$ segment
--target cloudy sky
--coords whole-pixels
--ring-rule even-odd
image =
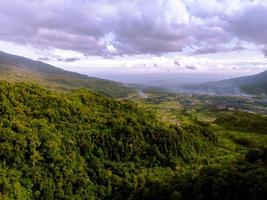
[[[262,71],[267,69],[267,0],[261,0],[74,0],[0,0],[0,50],[10,53],[20,55],[52,64],[70,70],[87,73],[121,72],[138,73],[158,72],[173,73],[199,73],[250,74]]]

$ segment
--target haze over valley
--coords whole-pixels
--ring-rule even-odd
[[[211,81],[216,81],[229,78],[239,77],[239,75],[235,74],[227,74],[221,75],[223,74],[203,73],[124,73],[117,72],[103,73],[97,73],[91,72],[93,73],[85,73],[92,76],[93,76],[125,83],[132,84],[138,84],[150,86],[160,87],[167,88],[171,89],[176,87],[177,86],[187,84],[194,84],[205,83]]]

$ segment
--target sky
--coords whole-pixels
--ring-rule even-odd
[[[65,69],[93,75],[108,74],[169,73],[214,74],[236,76],[256,73],[267,69],[267,0],[74,0],[0,0],[0,50],[10,53],[27,57],[35,60],[39,60]]]

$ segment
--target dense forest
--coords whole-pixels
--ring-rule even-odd
[[[155,112],[129,100],[116,100],[85,89],[79,89],[66,93],[60,93],[48,90],[36,84],[18,83],[12,83],[1,81],[0,89],[0,199],[165,199],[266,199],[267,193],[267,149],[265,145],[255,145],[246,149],[246,151],[235,159],[226,158],[222,161],[216,160],[219,154],[225,154],[228,149],[221,148],[222,142],[214,127],[208,123],[196,120],[178,125],[160,120]],[[218,124],[227,123],[229,116],[218,118]],[[265,118],[259,123],[266,124]],[[223,153],[219,152],[219,148],[224,149]]]
[[[259,133],[263,134],[267,134],[267,117],[258,114],[246,112],[242,112],[238,111],[240,112],[224,113],[220,114],[216,121],[217,123],[225,125],[228,128],[244,131],[250,131]]]

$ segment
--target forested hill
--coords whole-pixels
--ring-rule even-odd
[[[90,195],[102,199],[106,196],[111,195],[110,187],[111,181],[123,181],[123,170],[133,171],[136,167],[173,166],[178,159],[182,161],[192,159],[189,152],[190,144],[185,148],[186,133],[176,127],[169,127],[156,120],[152,113],[145,112],[132,103],[122,103],[89,91],[82,89],[66,94],[59,94],[51,92],[37,85],[16,84],[0,82],[0,134],[0,157],[1,161],[0,178],[0,194],[7,198],[26,199],[88,199]]]
[[[267,71],[265,71],[254,75],[235,78],[222,80],[220,81],[209,82],[201,84],[195,85],[190,85],[186,86],[183,88],[185,91],[201,93],[211,93],[226,94],[230,94],[239,95],[243,93],[256,95],[260,95],[264,94],[267,95]]]
[[[15,82],[22,81],[34,82],[42,85],[48,88],[64,91],[83,87],[92,89],[103,93],[112,96],[123,97],[127,96],[131,93],[136,92],[131,88],[129,88],[120,83],[92,77],[73,72],[67,71],[39,61],[36,61],[22,57],[8,54],[0,51],[0,80],[17,81]]]
[[[200,173],[190,172],[190,163],[200,164],[207,161],[219,141],[216,136],[205,124],[199,123],[180,127],[166,124],[158,120],[152,112],[148,112],[132,102],[118,101],[84,89],[80,89],[67,93],[60,93],[52,92],[37,85],[17,83],[17,84],[1,81],[0,87],[0,199],[78,199],[191,199],[263,199],[267,193],[264,184],[267,178],[267,174],[263,165],[230,163],[230,166],[203,169]],[[189,169],[184,174],[181,166]],[[252,163],[256,155],[252,154]],[[255,154],[259,157],[263,154]],[[260,158],[265,162],[265,158]]]

